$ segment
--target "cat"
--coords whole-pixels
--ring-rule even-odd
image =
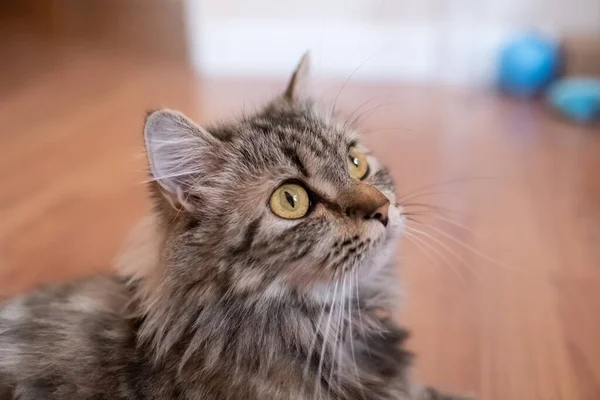
[[[416,384],[410,377],[412,355],[402,347],[409,334],[385,313],[398,305],[393,249],[405,223],[401,208],[397,204],[390,172],[358,141],[358,130],[320,110],[305,94],[310,60],[304,56],[283,93],[257,113],[226,124],[203,129],[179,112],[163,109],[148,114],[144,130],[150,177],[148,188],[154,204],[153,212],[135,229],[118,264],[119,274],[48,287],[9,301],[0,307],[0,399],[226,399],[323,399],[408,400],[459,399]]]

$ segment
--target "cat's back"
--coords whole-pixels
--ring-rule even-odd
[[[131,350],[133,338],[133,328],[125,316],[126,309],[129,299],[125,285],[116,278],[99,277],[71,284],[53,286],[0,303],[0,400],[7,398],[89,398],[105,385],[107,395],[119,389],[119,381],[133,354]]]

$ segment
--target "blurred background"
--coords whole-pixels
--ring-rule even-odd
[[[354,119],[363,126],[364,140],[392,170],[400,194],[414,205],[418,221],[410,222],[402,242],[402,283],[408,295],[399,319],[415,333],[410,345],[418,354],[417,375],[424,381],[455,391],[477,393],[481,399],[516,400],[600,400],[600,125],[600,1],[594,0],[306,0],[299,2],[280,0],[0,0],[0,300],[39,286],[108,271],[128,231],[150,208],[143,183],[146,178],[141,134],[145,111],[164,106],[181,110],[202,123],[247,113],[281,91],[301,54],[311,49],[314,75],[313,96],[329,108],[336,102],[342,118]]]
[[[241,0],[187,2],[185,12],[190,42],[190,57],[194,66],[211,75],[285,76],[298,54],[312,48],[316,61],[315,72],[322,76],[345,78],[360,62],[365,62],[355,76],[363,79],[445,83],[484,84],[493,82],[495,75],[495,59],[502,45],[522,30],[537,30],[551,37],[577,42],[592,38],[600,33],[600,3],[595,0],[577,0],[570,2],[559,0],[502,1],[498,0],[427,0],[423,1],[405,0],[340,0],[291,2],[287,1],[260,0],[249,2]]]

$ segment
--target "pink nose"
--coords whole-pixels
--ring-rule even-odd
[[[390,202],[388,201],[387,200],[384,204],[375,209],[375,210],[372,214],[365,218],[370,219],[376,219],[378,220],[386,227],[388,223],[388,215]]]
[[[340,198],[343,208],[347,216],[354,218],[371,219],[377,219],[385,226],[387,226],[388,220],[388,216],[390,201],[378,189],[370,185],[363,183],[358,183]]]

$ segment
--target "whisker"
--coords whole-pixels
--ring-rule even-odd
[[[365,64],[378,54],[385,49],[385,47],[381,49],[372,54],[366,59],[359,64],[352,72],[344,82],[334,101],[330,118],[333,119],[333,118],[335,114],[337,103],[344,89],[349,82],[352,78],[360,69]]]
[[[312,356],[313,351],[317,341],[320,327],[324,316],[326,307],[331,299],[332,295],[330,294],[327,299],[323,304],[321,308],[321,312],[315,329],[315,333],[308,352],[307,361],[304,373],[307,376],[310,365],[310,360]]]
[[[438,238],[422,230],[418,229],[414,227],[407,227],[407,229],[411,230],[414,234],[418,234],[425,238],[429,239],[440,246],[442,248],[455,257],[455,258],[466,266],[469,266],[469,263],[454,250],[445,243]],[[433,229],[435,228],[432,225],[421,224],[423,227]]]
[[[435,266],[440,267],[441,267],[438,261],[425,250],[427,250],[418,240],[418,239],[413,233],[409,232],[405,232],[407,240],[408,240],[418,248]],[[460,275],[458,275],[458,276],[463,283],[464,281]]]
[[[415,223],[420,224],[421,222],[417,220],[410,215],[404,214],[407,220],[408,220]]]
[[[453,236],[434,226],[426,226],[441,235],[456,243],[462,247],[472,252],[482,258],[498,266],[511,270],[518,272],[523,272],[518,269],[503,263],[500,261],[492,257],[461,241],[457,239]]]
[[[318,368],[315,384],[315,396],[319,386],[319,384],[322,377],[323,363],[324,358],[328,340],[329,332],[331,325],[331,320],[334,310],[336,302],[336,298],[339,281],[336,279],[333,295],[333,299],[330,310],[328,318],[326,325],[325,332],[323,337],[323,341]]]
[[[468,227],[464,224],[457,221],[441,214],[441,213],[432,212],[417,210],[419,211],[411,211],[407,212],[403,210],[402,215],[406,217],[411,221],[424,226],[428,226],[430,225],[411,217],[431,217],[440,221],[445,222],[463,230],[469,233],[481,241],[485,241],[484,237],[479,233]]]
[[[356,291],[357,303],[357,309],[359,317],[359,321],[363,336],[366,332],[364,323],[362,317],[360,300],[359,289],[359,284],[358,269],[354,270],[356,281],[357,282],[355,286]],[[370,349],[369,349],[367,341],[365,339],[365,346],[369,355],[370,358],[371,356]]]
[[[375,111],[383,107],[392,106],[404,105],[408,102],[399,100],[395,101],[386,101],[370,108],[364,111],[347,124],[351,127],[355,127],[361,123]],[[420,131],[412,128],[400,127],[391,127],[393,128],[388,128],[372,129],[361,133],[361,135],[373,132],[385,130],[392,130],[401,131],[406,133],[410,133],[414,135],[422,135],[424,131]]]
[[[466,262],[453,251],[436,238],[429,235],[421,231],[414,228],[406,227],[407,231],[411,231],[414,235],[415,240],[419,240],[422,244],[435,253],[443,260],[450,269],[454,271],[461,280],[465,283],[467,282],[465,277],[441,251],[433,246],[433,245],[417,235],[419,233],[432,240],[435,240],[435,242],[464,264]]]
[[[156,182],[162,180],[170,179],[188,176],[191,175],[199,174],[203,172],[202,170],[189,170],[187,171],[181,172],[179,173],[167,174],[159,176],[154,176],[148,179],[142,181],[143,184],[147,184],[152,182]]]
[[[458,178],[446,181],[441,182],[420,187],[409,192],[404,195],[399,197],[399,201],[400,200],[407,196],[412,194],[418,192],[428,189],[441,186],[457,183],[467,183],[472,181],[481,180],[490,180],[497,179],[494,177],[477,176],[479,177],[468,177]]]
[[[479,239],[479,240],[484,241],[483,236],[480,234],[469,228],[465,225],[456,221],[446,217],[439,214],[434,214],[433,217],[434,218],[444,221],[464,230],[468,232]]]
[[[337,344],[337,367],[338,377],[337,381],[339,386],[341,374],[340,372],[341,370],[343,350],[343,337],[345,322],[344,318],[346,297],[347,296],[346,289],[346,280],[347,276],[345,274],[342,289],[342,300],[339,319],[338,333],[339,337],[339,344]],[[330,375],[331,376],[333,372],[333,367]],[[334,381],[330,378],[331,382]],[[336,344],[338,339],[336,338]]]
[[[373,113],[375,111],[385,106],[393,105],[393,104],[398,102],[385,102],[383,103],[382,103],[365,110],[356,116],[353,120],[349,121],[348,126],[353,127],[357,126],[362,120],[360,119],[363,117],[367,117]]]
[[[349,338],[351,350],[353,364],[356,377],[356,380],[361,392],[361,396],[364,400],[364,393],[362,385],[360,381],[360,376],[357,365],[356,361],[354,345],[354,339],[352,323],[352,294],[350,294],[349,299],[348,309],[349,313]],[[353,281],[353,276],[354,275],[350,274],[350,290],[352,289]],[[358,281],[353,284],[358,285]]]
[[[440,213],[442,211],[463,216],[466,215],[465,213],[458,211],[450,209],[446,207],[433,204],[425,203],[404,203],[398,202],[398,204],[404,208],[414,207],[418,207],[423,208]]]
[[[442,192],[436,191],[438,192],[433,192],[417,193],[407,198],[402,198],[401,201],[403,202],[407,202],[413,199],[429,196],[445,195],[450,196],[457,197],[459,196],[455,193],[447,192]]]
[[[376,132],[385,131],[393,131],[405,133],[409,133],[415,135],[419,135],[424,133],[421,131],[416,130],[412,128],[402,127],[389,127],[387,128],[383,128],[371,129],[364,131],[360,132],[364,135],[365,135]]]
[[[431,216],[435,217],[436,214],[431,214],[433,213],[425,211],[421,211],[407,212],[403,211],[402,214],[402,215],[407,216],[416,216],[414,217],[423,216]]]
[[[331,356],[331,361],[328,382],[329,384],[328,389],[328,393],[331,388],[333,381],[333,373],[335,366],[339,334],[339,330],[341,319],[342,311],[342,307],[339,307],[338,319],[338,323],[334,330],[335,337],[334,339],[332,351]],[[343,294],[345,281],[345,277],[342,283],[340,301],[340,306],[343,306]],[[335,321],[334,324],[335,326]]]
[[[377,98],[377,96],[374,96],[362,103],[351,112],[346,118],[343,125],[345,130],[346,129],[350,126],[349,122],[352,117],[366,105],[368,104]]]

